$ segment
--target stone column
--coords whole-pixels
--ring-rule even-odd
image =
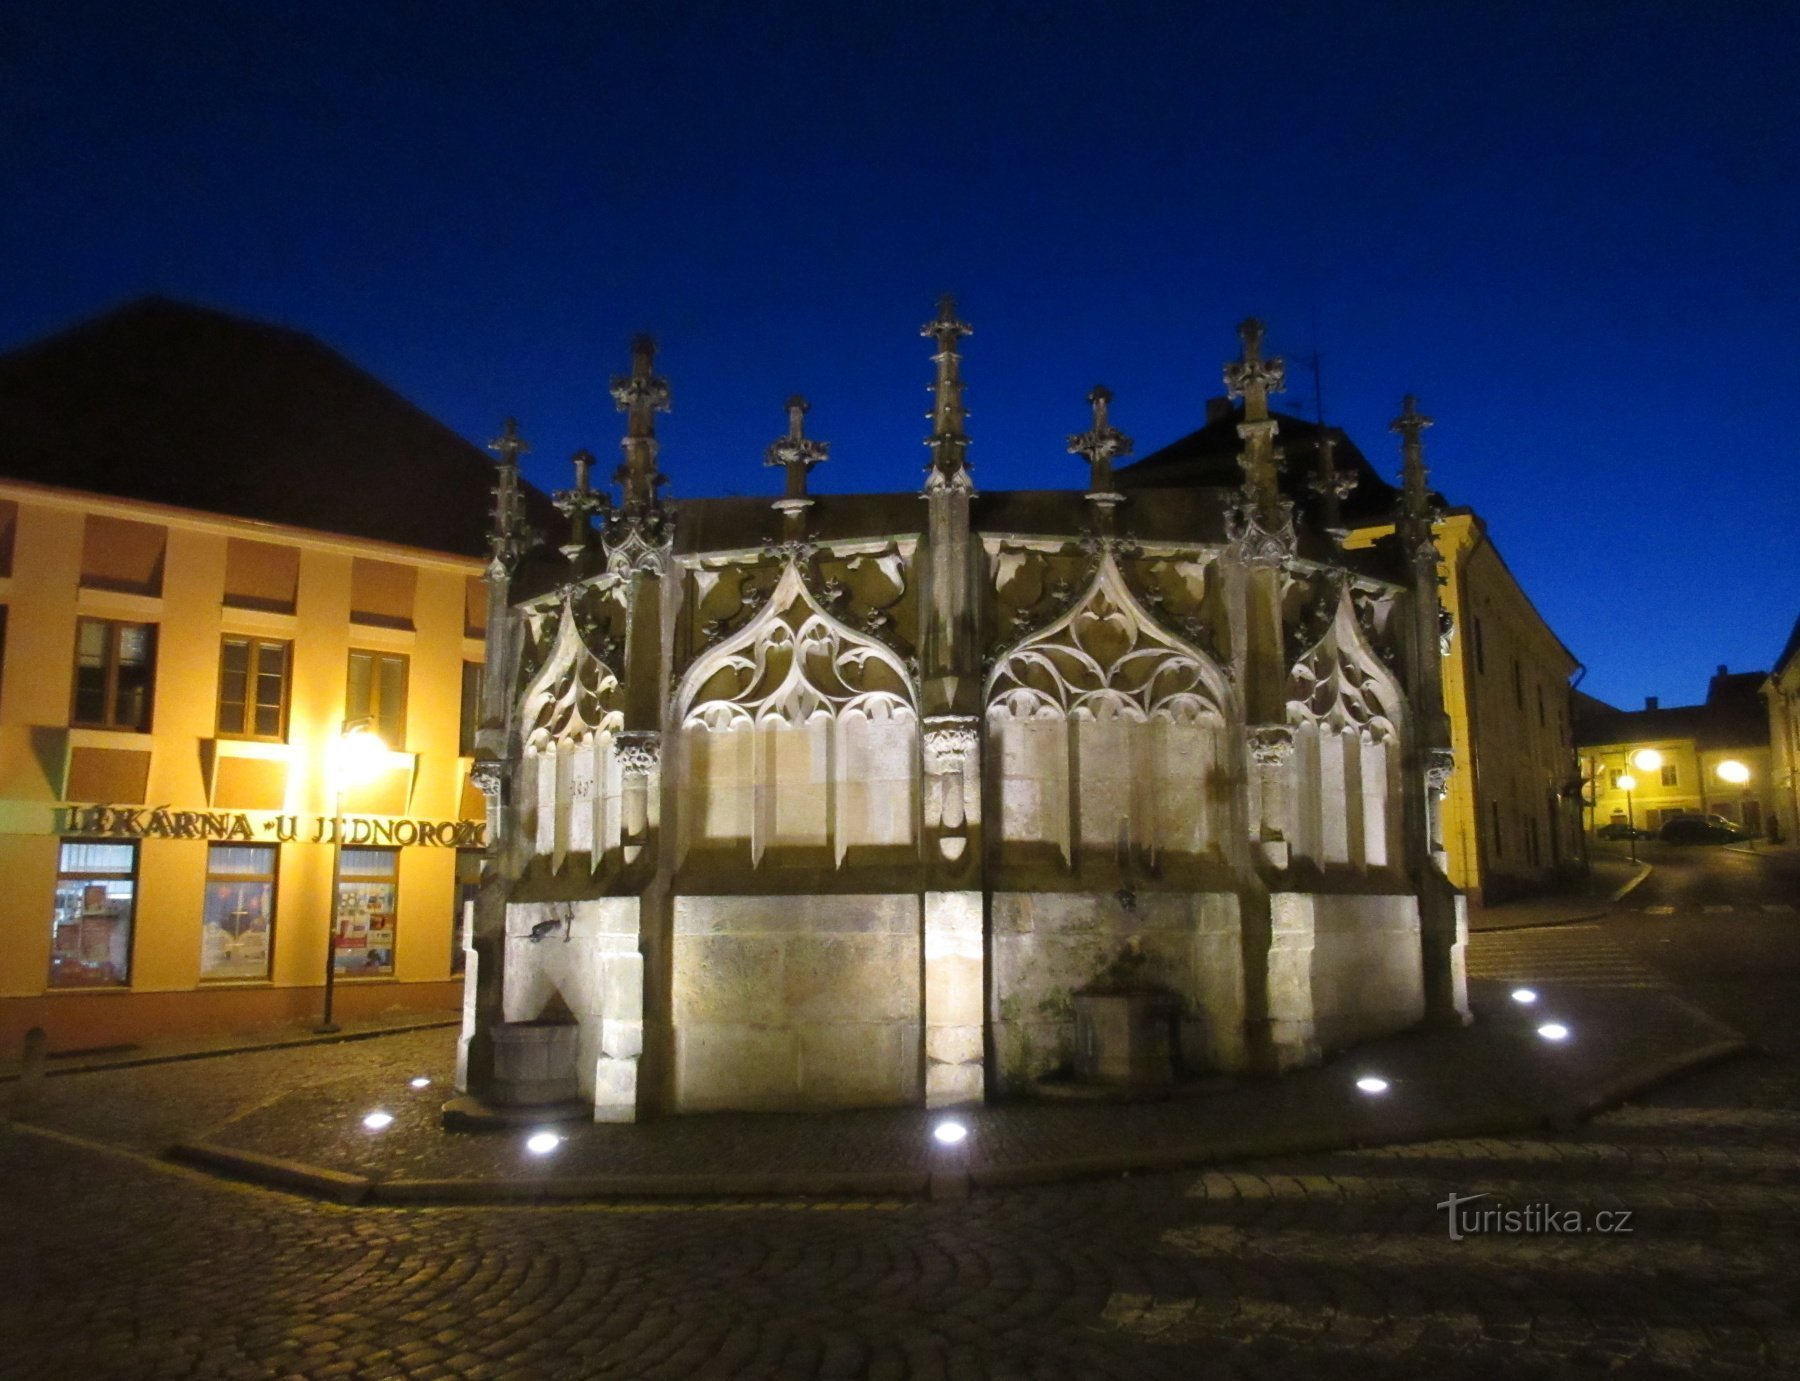
[[[923,897],[925,1095],[929,1108],[980,1102],[985,1092],[983,1019],[985,986],[983,896],[979,889],[953,886],[978,871],[981,785],[978,718],[945,714],[927,719],[924,726],[925,840],[929,885]]]
[[[1408,394],[1391,429],[1402,437],[1403,487],[1397,531],[1412,563],[1411,628],[1407,643],[1407,688],[1412,714],[1411,751],[1406,760],[1406,861],[1419,889],[1422,970],[1427,1023],[1459,1026],[1471,1020],[1466,983],[1466,903],[1449,880],[1441,827],[1441,804],[1454,763],[1443,693],[1438,553],[1421,436],[1432,420],[1418,412],[1414,396]]]
[[[974,491],[968,465],[958,341],[971,333],[947,296],[921,333],[935,342],[931,453],[923,494],[928,510],[919,556],[921,613],[920,674],[922,811],[925,1092],[928,1107],[979,1102],[986,1091],[985,851],[981,833],[981,669],[976,625],[981,554],[971,529],[970,506]]]

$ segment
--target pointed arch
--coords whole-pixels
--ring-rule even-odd
[[[1357,617],[1350,587],[1346,581],[1338,589],[1335,610],[1324,632],[1290,669],[1287,691],[1287,719],[1296,729],[1291,788],[1292,834],[1296,853],[1320,865],[1385,866],[1395,857],[1394,840],[1399,818],[1398,738],[1405,714],[1405,695],[1399,681],[1373,650]]]
[[[1078,850],[1120,858],[1134,850],[1151,858],[1166,851],[1196,856],[1217,849],[1224,833],[1212,784],[1224,766],[1223,731],[1234,716],[1228,677],[1205,651],[1161,626],[1132,592],[1111,550],[1104,550],[1089,584],[1068,610],[1000,656],[986,682],[987,732],[1000,777],[1002,846],[1042,852],[1048,845],[1068,863]]]
[[[675,703],[686,753],[683,848],[748,846],[755,863],[771,848],[802,861],[841,864],[851,848],[912,847],[918,767],[918,709],[913,677],[898,653],[833,616],[809,590],[797,563],[790,560],[763,607],[740,630],[700,656],[678,684]]]

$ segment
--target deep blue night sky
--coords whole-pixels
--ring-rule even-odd
[[[1436,485],[1479,512],[1524,587],[1589,671],[1582,688],[1623,705],[1697,700],[1713,667],[1766,668],[1800,609],[1800,233],[1800,134],[1791,82],[1800,65],[1800,12],[1783,3],[1590,5],[997,3],[496,3],[122,4],[13,0],[0,15],[0,349],[153,291],[308,329],[476,442],[514,412],[535,448],[533,478],[560,487],[578,445],[609,457],[622,427],[604,390],[638,329],[656,333],[677,408],[661,429],[675,496],[779,491],[760,459],[794,390],[812,398],[811,430],[834,445],[820,490],[913,489],[921,478],[929,346],[916,334],[939,293],[954,290],[977,333],[965,346],[976,482],[984,488],[1076,486],[1086,471],[1064,448],[1096,380],[1116,390],[1115,417],[1145,453],[1199,425],[1242,316],[1260,314],[1290,365],[1289,409],[1311,412],[1312,378],[1296,359],[1322,353],[1326,413],[1387,469],[1396,465],[1386,425],[1409,389],[1438,423],[1427,439]]]

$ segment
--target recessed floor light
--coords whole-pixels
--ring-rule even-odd
[[[1559,1042],[1568,1038],[1571,1033],[1569,1028],[1564,1024],[1552,1022],[1537,1027],[1537,1033],[1545,1040]]]
[[[935,1140],[941,1144],[947,1146],[959,1144],[967,1138],[968,1130],[963,1123],[953,1120],[946,1120],[938,1123],[934,1128],[932,1134]]]
[[[1523,1005],[1530,1005],[1537,1001],[1537,994],[1533,989],[1521,987],[1514,990],[1511,994],[1512,1000]]]
[[[410,1086],[415,1089],[422,1089],[428,1087],[432,1082],[429,1077],[419,1076],[410,1080]]]
[[[1386,1092],[1389,1087],[1388,1081],[1377,1076],[1365,1076],[1356,1080],[1356,1088],[1367,1094],[1380,1094]]]
[[[385,1111],[377,1110],[366,1114],[362,1120],[362,1124],[365,1129],[372,1131],[382,1131],[394,1122],[393,1115]]]
[[[542,1156],[555,1151],[561,1143],[562,1138],[554,1132],[543,1131],[534,1134],[526,1140],[526,1148],[531,1154]]]

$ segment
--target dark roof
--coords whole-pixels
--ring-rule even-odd
[[[1282,448],[1281,488],[1303,514],[1311,514],[1318,503],[1308,484],[1316,469],[1320,436],[1326,431],[1335,439],[1334,464],[1339,473],[1354,472],[1359,482],[1342,504],[1342,517],[1347,525],[1356,526],[1393,521],[1400,495],[1342,430],[1279,412],[1270,414],[1279,422],[1277,445]],[[1219,409],[1202,428],[1117,470],[1116,477],[1122,490],[1197,486],[1237,488],[1244,481],[1238,459],[1243,445],[1237,431],[1242,415],[1242,403]]]
[[[0,358],[0,474],[25,481],[471,556],[483,554],[495,472],[491,458],[309,334],[155,297],[142,299]],[[534,489],[528,495],[533,522],[546,527],[557,515]]]
[[[1639,743],[1665,739],[1693,739],[1699,748],[1754,748],[1768,745],[1767,712],[1757,690],[1767,673],[1721,673],[1712,677],[1705,704],[1619,712],[1603,705],[1598,713],[1577,701],[1575,725],[1577,743],[1582,746]],[[1582,696],[1595,706],[1601,703]]]

